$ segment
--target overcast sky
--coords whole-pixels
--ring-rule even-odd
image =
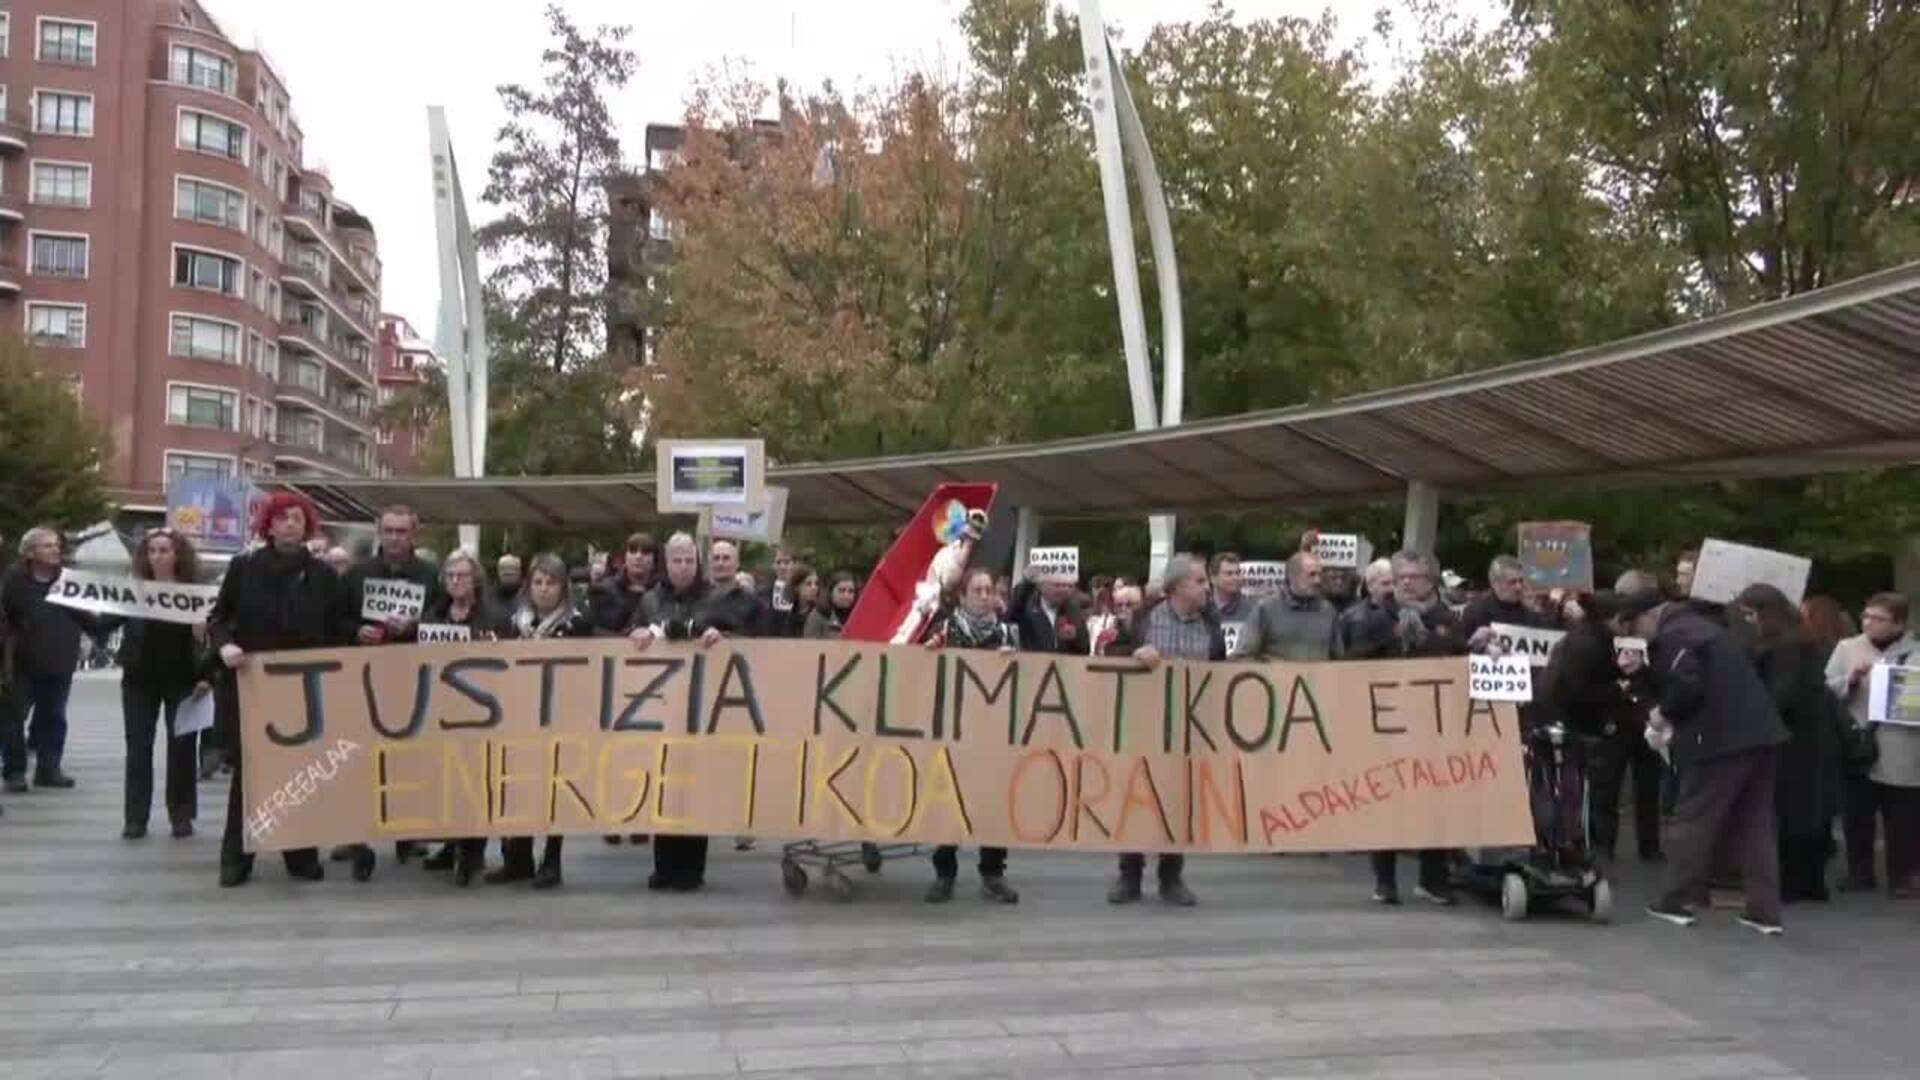
[[[383,307],[406,317],[431,339],[439,292],[427,149],[426,106],[444,105],[475,222],[492,216],[478,201],[494,134],[504,119],[495,89],[500,83],[538,81],[540,52],[545,44],[544,3],[530,0],[336,0],[320,5],[264,0],[203,0],[238,45],[263,49],[288,81],[296,116],[305,133],[308,164],[328,168],[339,195],[372,218],[385,269]],[[639,73],[613,109],[630,160],[638,159],[645,124],[678,120],[689,89],[702,72],[719,63],[746,63],[767,82],[781,76],[807,87],[829,77],[844,88],[887,82],[895,72],[929,66],[952,71],[963,56],[954,22],[962,0],[563,0],[576,24],[630,23]],[[1355,40],[1370,30],[1375,9],[1394,0],[1240,0],[1232,6],[1243,19],[1284,14],[1314,17],[1327,6],[1340,13],[1342,38]],[[1137,43],[1153,23],[1203,17],[1208,0],[1104,0],[1105,17],[1127,43]]]

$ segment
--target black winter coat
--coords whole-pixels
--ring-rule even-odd
[[[367,625],[383,625],[383,621],[361,619],[364,583],[368,580],[397,579],[420,585],[426,590],[422,611],[430,609],[443,596],[439,570],[432,564],[414,555],[398,565],[390,565],[377,553],[351,567],[344,578],[344,591],[357,623]],[[414,634],[410,631],[405,637],[388,639],[389,644],[412,640]]]
[[[209,618],[209,635],[216,648],[230,642],[249,652],[350,645],[359,626],[360,596],[356,591],[350,598],[339,577],[324,563],[302,548],[291,554],[264,547],[232,558]]]
[[[1840,807],[1843,778],[1843,730],[1850,721],[1843,707],[1826,687],[1818,649],[1809,644],[1793,642],[1762,651],[1756,657],[1757,668],[1770,693],[1789,738],[1780,753],[1775,804],[1782,832],[1796,835],[1817,834],[1829,828]]]
[[[1013,588],[1006,620],[1014,626],[1018,635],[1018,646],[1022,651],[1087,656],[1089,649],[1085,614],[1071,598],[1059,612],[1057,621],[1049,619],[1042,603],[1038,587],[1029,581],[1021,581]],[[1062,637],[1061,625],[1073,626],[1069,636]]]
[[[0,620],[7,628],[15,673],[71,675],[79,666],[82,634],[101,635],[101,619],[94,614],[47,602],[46,597],[57,577],[42,583],[23,561],[8,569],[0,581]]]
[[[1688,606],[1669,604],[1661,611],[1656,631],[1650,640],[1647,671],[1658,707],[1675,732],[1669,751],[1677,769],[1779,744],[1787,738],[1771,692],[1762,680],[1749,654],[1722,628]]]
[[[635,617],[652,585],[637,590],[629,588],[626,574],[622,572],[593,586],[589,593],[588,614],[597,632],[603,635],[622,635],[632,625]]]
[[[1581,734],[1597,737],[1610,735],[1632,711],[1632,702],[1621,685],[1622,674],[1618,667],[1610,627],[1590,620],[1572,629],[1554,651],[1541,679],[1542,684],[1535,703],[1547,717],[1557,718]]]

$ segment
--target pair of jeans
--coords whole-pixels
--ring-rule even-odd
[[[123,677],[122,687],[123,716],[127,754],[125,774],[125,823],[145,826],[149,819],[154,783],[153,757],[158,730],[170,733],[166,739],[165,803],[170,823],[190,822],[197,816],[197,734],[172,735],[178,708],[188,694],[183,690],[158,690]]]
[[[986,846],[979,849],[978,872],[983,879],[1004,876],[1008,852],[1007,848]],[[956,878],[958,873],[958,847],[954,845],[943,845],[936,848],[932,856],[932,861],[937,877],[950,880]]]
[[[35,762],[35,774],[44,776],[59,771],[63,758],[67,732],[67,708],[74,674],[19,672],[9,691],[10,702],[0,706],[0,723],[6,728],[0,735],[0,774],[10,777],[21,777],[27,773],[27,750],[30,746]]]
[[[1778,748],[1766,747],[1688,765],[1681,770],[1673,824],[1668,835],[1669,862],[1661,902],[1670,907],[1696,904],[1705,896],[1717,852],[1736,871],[1746,894],[1747,915],[1775,924],[1779,921],[1781,900],[1775,793],[1778,768]]]

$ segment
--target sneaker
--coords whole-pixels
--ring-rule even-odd
[[[1741,914],[1736,921],[1740,924],[1766,937],[1781,936],[1784,932],[1783,927],[1778,923],[1747,914]]]
[[[1191,907],[1197,905],[1197,896],[1178,878],[1161,881],[1159,888],[1160,899],[1165,903],[1172,906]]]
[[[1422,884],[1417,884],[1413,889],[1413,896],[1436,906],[1451,907],[1457,905],[1457,899],[1451,890],[1443,887],[1432,887]]]
[[[1121,875],[1110,888],[1107,895],[1108,903],[1118,905],[1136,903],[1142,898],[1142,887],[1140,878],[1126,875]]]
[[[1002,876],[995,875],[988,877],[983,877],[981,883],[981,891],[984,899],[1005,904],[1016,904],[1020,901],[1018,892],[1008,885]]]
[[[1389,906],[1398,906],[1403,902],[1396,888],[1375,887],[1370,898],[1373,903]]]
[[[927,890],[924,896],[924,902],[932,904],[948,903],[953,898],[955,891],[955,879],[947,877],[937,877],[935,881]]]
[[[1647,906],[1646,912],[1650,916],[1677,926],[1691,927],[1698,921],[1694,912],[1683,905],[1662,903],[1657,901]]]

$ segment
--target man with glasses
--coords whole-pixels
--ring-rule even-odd
[[[1557,620],[1540,612],[1528,603],[1528,584],[1524,565],[1513,555],[1499,555],[1489,565],[1489,592],[1468,603],[1461,616],[1461,628],[1473,649],[1482,648],[1492,635],[1491,626],[1496,623],[1538,629],[1552,629]]]
[[[1920,662],[1920,641],[1909,631],[1910,603],[1903,594],[1887,592],[1870,597],[1861,616],[1862,633],[1838,643],[1824,672],[1829,688],[1846,703],[1860,742],[1869,748],[1870,762],[1857,757],[1849,765],[1844,812],[1848,891],[1870,891],[1877,887],[1875,859],[1876,823],[1884,822],[1888,889],[1898,899],[1920,899],[1920,727],[1869,723],[1870,674],[1878,663],[1907,666]]]

